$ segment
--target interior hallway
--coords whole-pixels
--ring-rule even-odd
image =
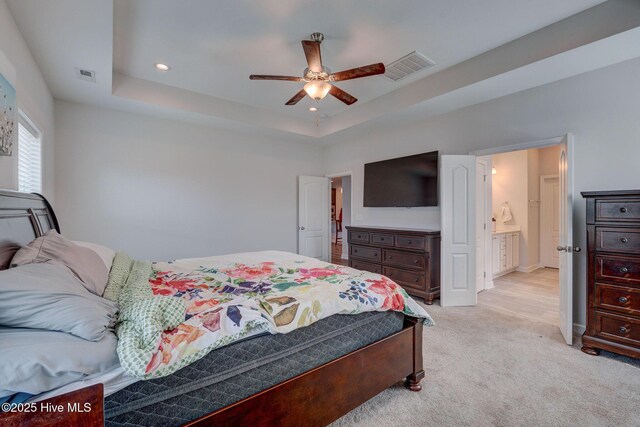
[[[342,244],[340,240],[336,245],[335,240],[334,240],[331,245],[331,262],[332,264],[343,265],[347,266],[349,261],[341,258],[342,250]]]

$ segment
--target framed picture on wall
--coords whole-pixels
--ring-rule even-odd
[[[17,132],[17,126],[16,115],[17,111],[16,102],[16,93],[15,89],[4,76],[0,73],[0,155],[7,156],[12,156],[14,144]]]

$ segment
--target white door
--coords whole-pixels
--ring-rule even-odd
[[[440,183],[442,256],[441,263],[441,306],[458,306],[473,305],[477,304],[475,251],[476,245],[476,205],[475,200],[476,182],[476,157],[467,155],[442,155],[441,160]]]
[[[330,189],[330,183],[329,179],[325,177],[299,176],[299,194],[298,198],[299,202],[298,215],[298,253],[302,255],[318,259],[329,262],[330,215],[329,199]]]
[[[478,159],[476,162],[476,291],[479,292],[486,288],[485,282],[486,276],[486,264],[487,250],[486,239],[487,235],[486,231],[487,227],[486,191],[487,163]]]
[[[540,192],[541,196],[540,213],[540,260],[543,267],[559,268],[559,253],[556,249],[559,245],[560,230],[559,227],[560,223],[559,204],[560,200],[559,191],[559,180],[558,176],[543,176],[541,179]]]
[[[560,299],[559,303],[560,319],[560,330],[567,344],[572,345],[573,319],[573,256],[574,249],[579,252],[580,248],[573,248],[573,235],[572,231],[573,221],[573,155],[573,135],[568,134],[560,145],[559,164],[559,244],[557,248],[559,255]]]

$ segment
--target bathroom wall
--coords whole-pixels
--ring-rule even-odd
[[[525,269],[530,266],[529,239],[528,177],[529,163],[527,151],[515,151],[492,156],[492,162],[496,172],[492,177],[492,211],[497,221],[497,228],[516,225],[520,227],[520,269]],[[505,201],[509,205],[513,218],[509,221],[503,222],[501,216],[501,209]]]

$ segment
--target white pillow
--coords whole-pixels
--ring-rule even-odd
[[[108,271],[110,271],[116,251],[108,247],[93,243],[80,241],[71,241],[76,245],[90,249],[97,253],[102,260],[106,266]]]

